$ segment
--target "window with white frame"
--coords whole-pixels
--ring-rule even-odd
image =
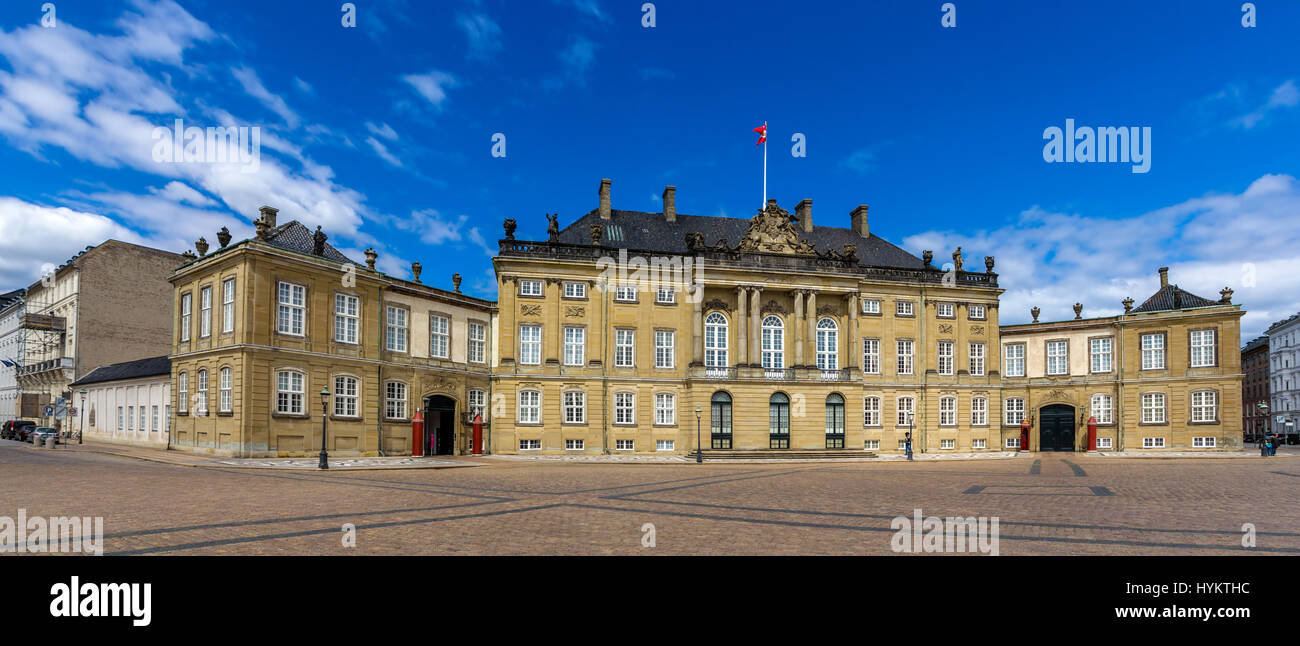
[[[881,314],[881,301],[878,299],[862,299],[862,313],[867,314]]]
[[[585,328],[579,327],[566,327],[564,330],[564,361],[565,365],[574,366],[580,366],[584,364],[585,358]]]
[[[131,431],[135,430],[135,406],[128,406],[126,416],[127,426],[126,430]]]
[[[636,301],[637,289],[634,284],[619,283],[615,289],[615,301],[632,302]]]
[[[486,326],[481,323],[468,323],[468,335],[467,360],[472,363],[484,363],[486,352]]]
[[[1195,330],[1190,333],[1190,367],[1209,367],[1216,365],[1215,340],[1215,330]]]
[[[942,396],[939,400],[939,426],[956,426],[956,397],[952,396]]]
[[[897,375],[913,375],[913,341],[909,340],[899,340],[896,342],[897,366]]]
[[[1112,438],[1106,437],[1098,437],[1097,440],[1097,449],[1111,449],[1113,445],[1112,444]]]
[[[519,439],[519,450],[541,450],[541,439]]]
[[[541,361],[541,326],[533,325],[521,325],[519,336],[519,363],[525,365],[539,365]]]
[[[880,446],[880,440],[876,439],[868,439],[864,441],[864,450],[879,450]]]
[[[705,318],[705,367],[728,367],[728,322],[726,316],[719,312],[712,312]]]
[[[973,397],[971,401],[971,426],[986,426],[988,422],[987,398],[983,397]]]
[[[675,395],[668,393],[657,393],[655,396],[655,424],[662,425],[670,425],[675,424]]]
[[[1022,398],[1014,397],[1005,399],[1004,404],[1004,416],[1006,425],[1020,425],[1023,421],[1025,417],[1025,400]]]
[[[586,292],[587,284],[580,282],[568,282],[564,284],[564,297],[569,298],[586,298]]]
[[[1113,363],[1112,354],[1112,340],[1109,338],[1095,338],[1089,340],[1090,352],[1090,364],[1091,372],[1096,373],[1111,372]]]
[[[670,286],[666,286],[660,285],[656,291],[656,303],[663,304],[671,304],[675,302],[675,290]]]
[[[345,294],[335,294],[335,317],[334,321],[335,341],[343,343],[356,344],[358,340],[359,320],[359,297]]]
[[[471,421],[477,417],[482,421],[487,422],[485,401],[486,403],[486,391],[478,389],[472,389],[468,391],[468,410]]]
[[[1142,369],[1146,370],[1151,369],[1165,369],[1165,334],[1142,334],[1141,339]]]
[[[864,426],[872,427],[881,425],[881,401],[880,397],[874,396],[868,396],[864,398]]]
[[[983,343],[969,343],[970,374],[973,376],[983,376],[985,373],[985,351],[986,345]]]
[[[1165,395],[1162,393],[1147,393],[1142,395],[1142,423],[1163,423],[1166,421],[1165,410]]]
[[[1092,396],[1090,403],[1090,412],[1098,424],[1109,424],[1113,423],[1113,404],[1111,396],[1106,394],[1096,394]]]
[[[385,386],[385,417],[391,419],[408,419],[407,407],[408,403],[407,392],[407,384],[399,381],[388,381]]]
[[[615,424],[635,424],[635,395],[631,392],[616,392],[614,396],[615,410]]]
[[[1212,448],[1216,447],[1216,438],[1211,436],[1207,436],[1203,437],[1193,437],[1193,448]]]
[[[518,422],[528,424],[535,424],[540,423],[540,402],[541,392],[536,390],[523,390],[518,393]]]
[[[207,415],[208,411],[208,402],[209,382],[207,370],[199,370],[196,374],[197,378],[196,401],[196,411],[198,415],[203,416]]]
[[[281,370],[276,372],[276,391],[277,399],[276,412],[281,414],[298,415],[304,414],[304,391],[305,378],[303,373],[290,370]]]
[[[1020,437],[1007,437],[1005,441],[1005,446],[1009,449],[1016,448],[1020,447]]]
[[[232,371],[230,367],[222,367],[219,372],[219,412],[227,413],[232,412]],[[156,405],[153,412],[157,412]]]
[[[671,451],[675,450],[675,440],[656,440],[656,451]]]
[[[634,450],[634,440],[628,439],[615,439],[615,450],[621,450],[630,451]]]
[[[816,359],[818,368],[822,370],[838,370],[838,327],[834,319],[828,318],[822,318],[817,322],[816,341]]]
[[[222,333],[229,333],[234,331],[234,324],[235,290],[236,281],[233,277],[223,281],[222,312]]]
[[[761,354],[762,366],[766,369],[784,369],[784,326],[781,318],[774,315],[769,315],[762,318],[761,331]]]
[[[971,442],[971,448],[981,450],[987,447],[985,439],[979,438],[974,438]]]
[[[634,364],[634,330],[616,329],[615,364],[616,367],[632,367]]]
[[[563,395],[564,423],[571,424],[578,424],[585,423],[585,393],[581,391],[565,391]]]
[[[537,280],[520,280],[519,294],[522,296],[542,296],[542,282]]]
[[[880,341],[877,339],[863,339],[862,343],[863,353],[863,370],[864,374],[880,374],[881,370],[880,363]]]
[[[450,318],[434,314],[430,318],[430,356],[434,358],[448,358],[450,345]]]
[[[1010,344],[1004,346],[1005,376],[1010,377],[1025,377],[1025,344]]]
[[[177,377],[178,389],[178,395],[177,400],[178,408],[178,412],[185,413],[188,411],[188,373],[184,372],[180,372]]]
[[[160,407],[154,404],[151,408],[152,415],[151,416],[151,426],[150,430],[153,432],[158,432],[160,428]]]
[[[675,333],[670,330],[655,330],[655,368],[674,368]]]
[[[1165,444],[1165,438],[1161,437],[1143,437],[1143,448],[1164,448]]]
[[[358,417],[358,379],[348,376],[336,376],[334,382],[334,415],[340,417]]]
[[[973,320],[986,320],[986,309],[984,305],[977,305],[973,304],[968,306],[968,319]]]
[[[937,366],[938,374],[943,375],[952,375],[954,370],[954,342],[947,340],[942,340],[938,342],[937,353]]]
[[[898,397],[896,403],[897,417],[896,424],[899,426],[910,426],[914,413],[914,398],[909,396],[903,397]]]
[[[1191,393],[1192,413],[1192,422],[1213,422],[1217,421],[1217,393],[1214,391],[1196,391]]]
[[[387,350],[398,352],[407,352],[407,317],[408,313],[406,309],[389,305],[386,309]]]
[[[584,440],[580,439],[565,439],[565,450],[584,450]]]
[[[1047,375],[1063,375],[1068,374],[1068,341],[1047,341]]]
[[[954,318],[954,305],[951,303],[937,303],[937,316],[941,318]]]
[[[950,450],[955,448],[955,439],[940,439],[940,449]]]
[[[909,301],[898,301],[896,304],[896,316],[905,316],[910,317],[914,315],[914,304]]]
[[[125,430],[124,411],[125,410],[123,406],[117,406],[117,424],[116,428],[120,431]]]
[[[212,319],[211,320],[212,306],[212,287],[203,287],[200,291],[200,338],[205,338],[210,336]]]
[[[277,333],[298,336],[304,336],[305,304],[305,294],[306,290],[305,286],[280,281],[277,292]]]
[[[180,310],[180,341],[185,342],[190,341],[191,325],[192,299],[192,294],[187,292],[181,295]]]
[[[170,432],[171,424],[171,408],[170,404],[164,404],[164,419],[165,431]]]

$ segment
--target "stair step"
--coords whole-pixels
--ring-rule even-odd
[[[753,450],[705,450],[703,455],[708,460],[814,460],[819,459],[874,458],[878,455],[873,451],[833,449],[823,450],[790,450],[780,449],[768,450],[757,449]],[[697,452],[691,450],[689,457],[694,458]]]

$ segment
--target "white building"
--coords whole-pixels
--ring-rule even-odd
[[[1295,435],[1300,429],[1300,313],[1276,323],[1266,331],[1269,341],[1271,392],[1271,412],[1274,432],[1283,435]]]
[[[76,407],[76,416],[70,415],[67,428],[74,432],[84,430],[84,439],[165,448],[169,446],[170,422],[170,361],[166,355],[99,367],[71,384],[73,403]]]
[[[22,289],[5,294],[0,294],[0,423],[20,418],[19,397],[21,392],[16,379],[16,372],[23,359],[23,332],[20,324],[26,308]]]

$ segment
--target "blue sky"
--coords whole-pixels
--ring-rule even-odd
[[[342,2],[56,1],[53,28],[42,27],[41,2],[6,2],[0,18],[0,288],[23,287],[85,245],[113,237],[180,251],[225,225],[244,238],[261,203],[329,233],[331,242],[356,258],[373,245],[385,271],[407,277],[412,260],[423,263],[425,282],[445,286],[459,270],[469,293],[494,299],[490,260],[506,216],[520,221],[519,238],[544,238],[546,212],[559,212],[564,225],[595,206],[599,178],[612,177],[614,208],[657,211],[664,184],[675,184],[680,212],[748,218],[760,202],[762,157],[751,128],[770,122],[769,194],[787,208],[812,197],[816,223],[845,226],[855,204],[870,204],[871,231],[915,253],[932,248],[944,260],[959,243],[973,266],[994,254],[1002,277],[1004,322],[1023,322],[1034,304],[1051,320],[1069,317],[1076,299],[1089,315],[1116,313],[1125,295],[1141,300],[1156,289],[1156,267],[1171,265],[1171,281],[1210,299],[1228,285],[1247,310],[1242,341],[1300,307],[1300,176],[1299,2],[1256,1],[1256,28],[1243,28],[1241,1],[1067,3],[956,0],[956,27],[943,28],[941,2],[655,2],[655,27],[643,27],[643,0],[520,0],[355,1],[356,28],[342,26]],[[260,166],[253,173],[153,161],[151,129],[178,119],[195,126],[254,125],[262,131]],[[1151,170],[1134,174],[1127,163],[1046,163],[1043,131],[1069,118],[1081,126],[1150,127]],[[807,157],[791,156],[793,134],[806,137]],[[494,133],[506,136],[506,157],[491,156]]]

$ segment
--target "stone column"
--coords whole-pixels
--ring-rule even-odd
[[[844,362],[844,366],[851,369],[859,367],[857,359],[861,356],[860,345],[861,341],[858,329],[858,297],[855,291],[847,295],[846,299],[848,314],[846,348],[847,356]]]
[[[703,284],[698,287],[700,293],[694,297],[693,310],[692,362],[692,365],[703,365]]]
[[[815,291],[809,291],[805,308],[805,315],[807,322],[807,330],[805,342],[808,357],[807,364],[812,367],[816,367],[816,332],[817,316],[816,301],[817,295]]]
[[[762,292],[762,287],[752,285],[749,303],[750,307],[749,317],[750,321],[750,346],[749,363],[753,366],[762,366],[761,349],[761,327],[760,304]]]
[[[736,351],[732,356],[734,365],[739,366],[745,364],[748,359],[748,347],[747,342],[748,332],[746,315],[747,309],[747,288],[739,285],[736,289],[737,297],[737,306],[735,319],[732,331],[736,340],[735,345]]]
[[[804,317],[803,300],[804,290],[796,290],[792,292],[793,298],[793,316],[789,328],[791,337],[790,341],[793,346],[793,366],[803,367],[803,323]]]

